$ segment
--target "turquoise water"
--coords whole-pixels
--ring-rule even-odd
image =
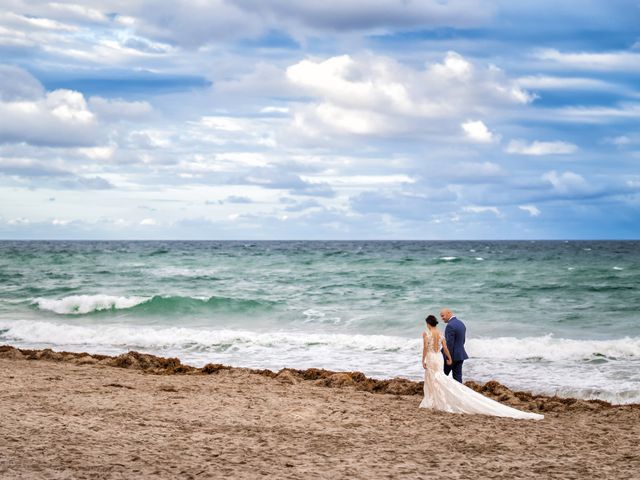
[[[111,354],[133,349],[177,357],[197,366],[211,361],[258,368],[321,367],[337,370],[358,370],[377,377],[401,376],[420,379],[420,337],[425,315],[449,306],[467,324],[470,359],[465,365],[465,377],[481,381],[496,379],[514,388],[586,398],[600,398],[620,403],[640,402],[640,242],[260,242],[0,242],[0,342],[18,346],[91,351]]]

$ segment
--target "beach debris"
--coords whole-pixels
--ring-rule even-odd
[[[201,368],[183,365],[178,358],[168,358],[132,351],[114,357],[105,355],[69,352],[56,352],[50,349],[37,350],[21,349],[8,345],[0,345],[0,358],[15,360],[41,360],[57,362],[70,362],[80,365],[96,364],[142,371],[149,374],[164,375],[209,375],[229,372],[235,375],[258,375],[275,379],[285,384],[291,385],[309,382],[316,386],[331,388],[347,388],[377,394],[388,394],[400,396],[417,396],[423,394],[423,383],[401,378],[385,379],[372,379],[360,372],[337,372],[318,368],[300,369],[286,368],[276,372],[266,369],[250,369],[210,363]],[[490,381],[484,384],[468,381],[465,385],[484,395],[513,407],[537,412],[558,413],[573,411],[596,411],[617,408],[640,408],[640,405],[615,405],[599,400],[585,400],[553,396],[537,395],[526,392],[513,391],[496,381]],[[159,388],[163,391],[172,392],[177,390],[170,386]],[[110,387],[133,388],[127,386],[116,384],[104,385]]]

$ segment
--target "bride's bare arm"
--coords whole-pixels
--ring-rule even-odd
[[[423,340],[423,344],[422,361],[422,365],[425,370],[426,368],[426,364],[427,344],[427,339],[426,334],[424,331],[422,334]]]

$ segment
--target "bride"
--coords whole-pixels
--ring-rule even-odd
[[[445,375],[443,371],[443,359],[441,349],[447,358],[447,364],[452,364],[451,356],[443,337],[436,327],[438,323],[434,315],[429,315],[426,319],[427,327],[423,333],[423,343],[422,364],[425,371],[424,384],[424,397],[419,407],[455,413],[480,414],[521,419],[533,419],[537,420],[544,419],[543,415],[521,411],[507,406],[492,400],[456,381],[451,377]]]

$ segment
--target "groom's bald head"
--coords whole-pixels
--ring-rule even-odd
[[[441,310],[440,315],[443,321],[446,323],[450,320],[451,317],[453,317],[453,313],[450,309],[446,308],[445,308]]]

